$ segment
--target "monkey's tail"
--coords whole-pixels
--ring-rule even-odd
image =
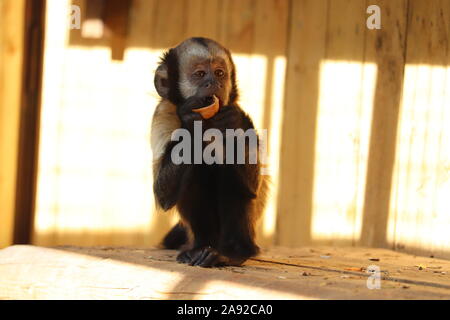
[[[180,222],[179,222],[169,231],[163,239],[162,242],[163,247],[169,249],[178,249],[183,245],[187,243],[188,239],[188,235],[186,227]]]

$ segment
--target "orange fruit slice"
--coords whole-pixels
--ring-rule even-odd
[[[214,102],[211,104],[207,106],[200,108],[196,109],[192,109],[192,111],[196,112],[201,114],[201,115],[204,119],[208,119],[212,117],[218,112],[219,108],[219,100],[214,94],[213,99],[214,97]]]

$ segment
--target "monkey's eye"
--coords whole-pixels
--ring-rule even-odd
[[[225,74],[226,73],[222,70],[220,69],[216,69],[218,70],[215,70],[215,75],[220,78],[224,76]]]
[[[200,70],[201,71],[196,71],[194,74],[195,77],[199,78],[203,78],[206,74],[204,71]]]

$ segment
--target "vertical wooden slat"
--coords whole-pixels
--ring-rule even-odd
[[[176,45],[187,36],[187,17],[186,13],[187,7],[187,0],[175,0],[173,1],[155,1],[153,16],[152,27],[149,31],[152,35],[151,40],[151,46],[154,48],[170,48]]]
[[[448,67],[450,39],[449,19],[450,9],[448,0],[421,1],[409,0],[409,7],[405,64],[405,82],[400,117],[396,162],[394,172],[394,186],[391,209],[393,214],[393,238],[396,249],[412,252],[432,254],[446,257],[450,257],[448,232],[449,218],[448,196],[450,189],[448,174],[449,144],[450,131],[448,125],[449,117],[448,108],[449,72]]]
[[[30,243],[33,226],[35,203],[37,171],[39,133],[41,88],[45,21],[45,12],[46,0],[27,0],[25,8],[25,26],[23,70],[21,105],[21,111],[19,145],[19,155],[18,159],[15,212],[14,239],[14,243]]]
[[[320,62],[325,57],[328,1],[324,0],[303,0],[301,1],[293,1],[290,11],[290,18],[287,61],[287,69],[285,93],[285,103],[283,115],[283,127],[281,139],[281,152],[279,182],[278,211],[276,237],[276,243],[282,245],[300,246],[311,242],[310,234],[314,163],[314,147],[316,124],[317,102],[319,91],[318,87]]]
[[[433,205],[433,210],[439,213],[440,220],[433,221],[434,227],[443,231],[450,221],[448,194],[450,194],[450,108],[447,106],[450,106],[450,1],[442,1],[442,7],[439,11],[439,15],[441,19],[442,34],[446,34],[445,40],[442,41],[442,49],[445,49],[447,54],[446,65],[446,79],[441,107],[440,124],[442,132],[439,137],[439,146],[438,153],[440,162],[435,168],[435,173],[437,177],[433,195],[435,198]],[[445,231],[439,235],[441,236],[435,238],[432,244],[432,250],[439,256],[444,258],[450,259],[450,238]]]
[[[329,2],[328,15],[327,41],[326,58],[327,59],[362,62],[364,59],[364,40],[366,28],[366,7],[364,2],[357,0],[334,0]]]
[[[223,2],[223,5],[221,11],[221,27],[220,25],[221,32],[219,40],[221,42],[232,51],[236,52],[240,52],[248,54],[253,52],[255,37],[255,19],[256,13],[255,8],[257,0],[250,0],[238,1],[232,0]]]
[[[350,245],[354,242],[356,231],[354,227],[361,215],[361,211],[359,202],[363,195],[363,184],[365,172],[366,150],[366,126],[370,123],[366,116],[366,108],[370,108],[370,104],[364,104],[364,98],[365,90],[370,90],[370,84],[366,87],[365,73],[366,69],[364,53],[364,43],[366,32],[366,7],[364,2],[356,0],[338,0],[329,2],[326,52],[320,68],[320,90],[318,100],[319,105],[315,144],[315,161],[312,218],[311,230],[315,241],[324,241],[328,244],[343,244]]]
[[[6,246],[12,243],[13,239],[13,230],[15,199],[17,161],[20,115],[20,101],[22,81],[22,67],[23,51],[24,23],[25,13],[24,15],[25,0],[0,0],[0,247]]]
[[[372,4],[377,5],[381,8],[381,29],[367,30],[366,34],[365,49],[366,61],[375,62],[378,69],[375,89],[372,118],[370,144],[364,202],[364,212],[360,243],[367,246],[386,246],[389,208],[392,180],[393,165],[394,165],[398,116],[400,106],[403,81],[406,24],[407,10],[407,0],[386,1],[366,1],[367,6]]]
[[[257,1],[255,5],[253,54],[266,60],[264,85],[259,89],[251,90],[246,93],[249,97],[244,107],[252,116],[254,122],[261,135],[267,129],[267,162],[266,167],[272,183],[265,210],[257,229],[257,240],[260,245],[265,246],[274,244],[275,238],[277,210],[277,196],[279,189],[279,175],[280,143],[282,127],[283,107],[283,99],[285,87],[286,59],[288,38],[290,1],[267,0],[265,1]],[[261,95],[261,105],[257,105],[256,95]]]
[[[193,36],[206,37],[210,38],[217,39],[219,34],[220,18],[220,12],[221,0],[196,0],[194,1],[188,1],[186,13],[187,23],[186,30],[187,28],[187,36]]]
[[[133,48],[138,47],[142,47],[146,48],[151,46],[151,38],[153,34],[152,30],[153,26],[153,21],[155,13],[156,1],[150,0],[133,0],[130,11],[130,18],[129,31],[127,39],[127,46]]]

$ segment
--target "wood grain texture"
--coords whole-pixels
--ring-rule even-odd
[[[367,30],[365,42],[365,60],[376,63],[377,69],[377,75],[373,100],[373,107],[366,179],[363,217],[360,244],[368,246],[378,246],[383,247],[388,245],[387,238],[391,191],[393,170],[396,151],[396,139],[403,85],[406,43],[407,13],[407,1],[377,1],[369,3],[377,5],[381,8],[382,24],[381,29]]]
[[[328,245],[353,245],[357,236],[356,225],[361,218],[360,199],[363,195],[364,181],[360,177],[365,175],[365,163],[366,157],[364,127],[364,113],[370,105],[364,105],[362,96],[365,90],[365,64],[366,12],[366,6],[363,1],[353,0],[329,1],[329,6],[327,10],[327,27],[325,55],[321,63],[319,78],[318,114],[316,118],[315,161],[314,182],[311,232],[315,243],[324,243]],[[323,221],[328,220],[337,227],[326,230]],[[329,210],[330,206],[334,209]]]
[[[387,250],[360,248],[334,248],[330,247],[291,249],[278,247],[265,251],[261,256],[246,262],[244,266],[208,269],[175,263],[175,251],[148,248],[80,247],[63,247],[49,248],[29,246],[13,246],[0,251],[0,299],[219,299],[223,300],[246,299],[450,299],[450,283],[447,275],[450,270],[450,262],[436,259],[415,257]],[[381,290],[369,290],[366,285],[369,274],[365,271],[372,264],[380,266]],[[374,262],[369,259],[379,260]]]
[[[276,243],[294,246],[311,243],[311,238],[310,234],[314,164],[314,144],[316,131],[317,101],[319,93],[319,77],[320,61],[325,57],[326,49],[326,37],[328,1],[312,1],[307,0],[293,2],[290,12],[290,23],[287,59],[287,68],[284,111],[283,116],[283,127],[281,139],[281,151],[279,185]]]
[[[0,248],[11,244],[13,240],[13,228],[15,200],[16,179],[18,151],[22,74],[23,43],[25,8],[25,0],[14,1],[6,0],[0,0],[0,7],[0,123],[0,222]]]
[[[450,191],[448,160],[450,156],[449,139],[450,135],[449,126],[449,60],[450,30],[449,25],[450,1],[434,1],[426,2],[410,0],[408,14],[407,43],[405,54],[405,74],[397,143],[397,152],[394,175],[391,209],[393,214],[391,224],[395,226],[391,239],[397,249],[424,254],[430,254],[450,258],[449,248],[450,241],[446,227],[450,222],[448,203],[448,195]]]

